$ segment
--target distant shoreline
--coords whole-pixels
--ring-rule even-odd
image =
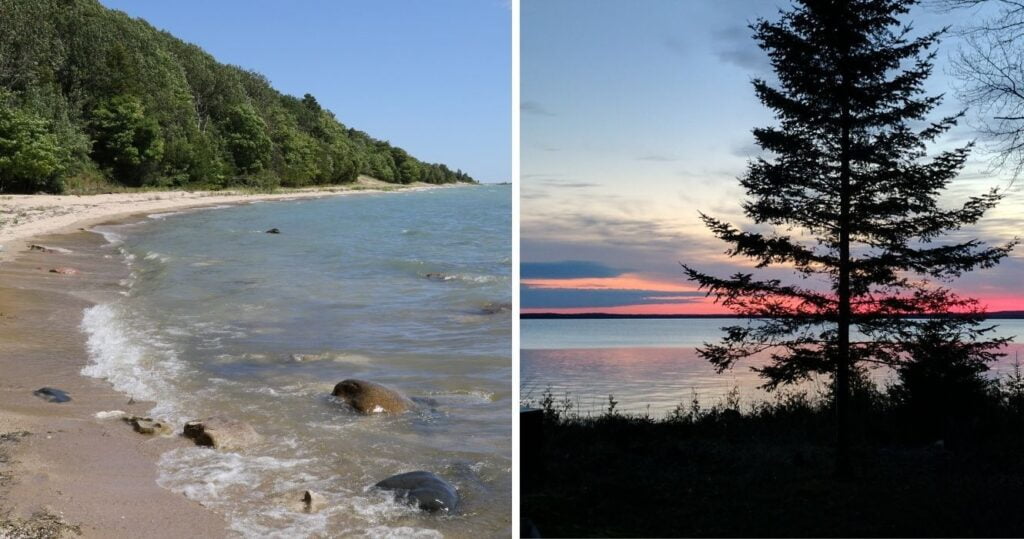
[[[586,313],[574,314],[552,313],[520,313],[519,319],[725,319],[748,318],[763,318],[761,317],[745,317],[732,314],[642,314],[638,315],[607,313]],[[985,319],[1024,319],[1024,311],[996,311],[986,314]],[[941,316],[937,314],[920,314],[916,315],[904,315],[903,318],[928,318]]]
[[[0,262],[9,262],[19,253],[27,249],[33,239],[44,235],[74,231],[81,228],[146,214],[186,210],[219,205],[230,205],[258,201],[307,199],[333,196],[402,191],[412,191],[474,185],[466,183],[442,184],[392,184],[362,175],[357,181],[349,184],[298,189],[285,189],[270,193],[249,193],[229,190],[221,191],[152,191],[86,195],[0,195]]]

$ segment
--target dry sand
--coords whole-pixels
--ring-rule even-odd
[[[84,308],[116,296],[129,269],[106,246],[100,235],[78,230],[89,225],[123,219],[132,215],[251,201],[324,196],[389,187],[363,178],[354,188],[308,190],[266,195],[184,192],[113,194],[75,197],[39,195],[0,197],[0,242],[4,247],[0,261],[0,537],[74,535],[79,531],[83,537],[217,537],[226,535],[224,517],[156,484],[156,461],[164,451],[189,442],[178,436],[158,437],[135,434],[128,425],[117,419],[97,419],[96,412],[114,410],[143,415],[152,403],[132,402],[104,381],[82,376],[79,371],[88,363],[84,335],[79,328]],[[70,403],[51,403],[33,395],[33,391],[45,386],[59,388],[72,396]],[[48,271],[60,267],[74,267],[79,273],[65,276]],[[32,243],[57,249],[50,251],[25,249]]]

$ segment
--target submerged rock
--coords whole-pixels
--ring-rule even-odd
[[[250,424],[244,422],[225,417],[216,416],[205,419],[190,421],[185,424],[183,431],[184,436],[193,440],[197,445],[206,446],[222,449],[239,449],[253,445],[259,442],[262,438]]]
[[[34,391],[33,395],[53,403],[63,403],[72,400],[70,396],[64,391],[59,389],[48,387],[44,387]]]
[[[332,392],[334,396],[342,399],[360,413],[368,414],[373,413],[402,413],[414,407],[413,402],[398,391],[377,383],[353,379],[347,379],[337,384]]]
[[[277,228],[272,228],[268,230],[265,232],[268,234],[279,234],[281,233],[279,229]]]
[[[162,435],[170,434],[171,430],[170,426],[164,423],[151,418],[131,415],[122,416],[122,420],[131,425],[133,429],[140,434],[153,435],[153,434]]]
[[[510,312],[512,308],[511,303],[503,302],[492,302],[486,304],[481,307],[480,312],[486,315],[490,315]]]
[[[377,488],[394,492],[396,499],[415,506],[424,511],[449,513],[455,511],[460,499],[458,492],[454,487],[431,472],[423,471],[415,471],[396,475],[385,479],[373,485]]]

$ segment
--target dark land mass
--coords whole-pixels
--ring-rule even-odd
[[[707,410],[682,410],[664,420],[610,413],[596,418],[568,417],[549,401],[543,419],[531,429],[523,418],[521,515],[545,537],[1019,537],[1024,536],[1024,511],[1019,511],[1024,488],[1024,415],[1018,386],[1017,397],[991,399],[984,412],[956,412],[937,424],[884,395],[869,398],[864,411],[857,415],[853,473],[842,480],[834,474],[834,408],[799,396],[780,397],[778,401],[742,409],[737,405],[720,405]]]

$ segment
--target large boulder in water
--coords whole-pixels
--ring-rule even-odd
[[[415,407],[412,401],[396,390],[377,383],[354,379],[347,379],[337,384],[332,393],[336,397],[342,399],[359,412],[364,414],[377,413],[402,413]]]
[[[450,513],[455,511],[460,499],[458,492],[452,485],[430,472],[424,471],[415,471],[392,476],[383,480],[374,485],[375,487],[393,492],[396,498],[425,511]]]
[[[260,442],[262,438],[248,423],[224,417],[215,416],[205,419],[191,421],[185,424],[183,433],[185,437],[192,439],[197,445],[231,450],[244,448]]]

